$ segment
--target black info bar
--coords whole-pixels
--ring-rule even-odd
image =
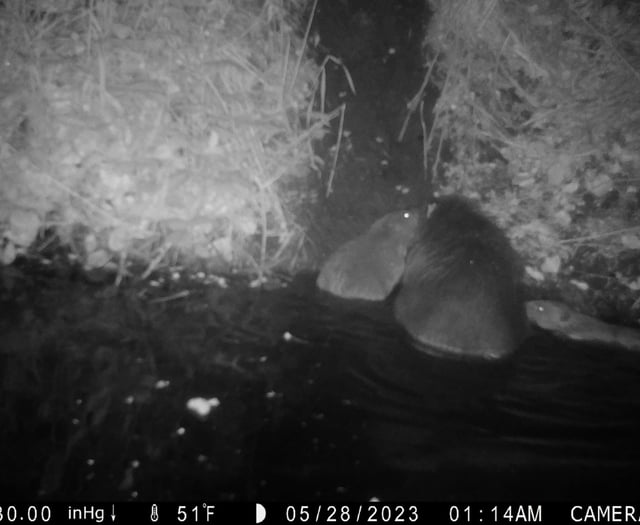
[[[627,523],[640,522],[640,504],[626,503],[599,504],[558,502],[464,503],[421,502],[313,503],[255,502],[249,503],[207,502],[171,503],[150,501],[146,502],[102,502],[0,503],[0,525],[17,523],[24,524],[99,524],[103,523],[170,524],[258,524],[273,525],[342,524],[429,524],[444,525],[538,523],[556,524]]]

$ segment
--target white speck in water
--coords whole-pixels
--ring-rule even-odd
[[[77,426],[79,423],[79,419],[77,418],[73,418],[71,422],[72,422],[72,425]]]
[[[200,397],[192,398],[187,401],[187,409],[196,415],[200,417],[204,417],[208,416],[212,408],[217,408],[220,404],[220,400],[214,397],[214,398],[207,399]]]
[[[277,393],[274,391],[270,391],[265,394],[267,398],[268,399],[272,399],[276,397],[277,397]]]
[[[170,386],[170,381],[168,380],[158,380],[155,385],[155,388],[159,390],[167,388]]]
[[[179,436],[182,436],[186,434],[186,429],[183,427],[181,427],[176,430],[176,434]]]
[[[132,395],[128,396],[127,396],[124,401],[126,405],[132,405],[135,401],[135,397]]]
[[[291,334],[291,333],[287,331],[283,333],[282,337],[285,342],[294,342],[299,343],[308,344],[308,341],[306,341]]]
[[[132,460],[130,464],[131,464],[131,467],[135,469],[139,468],[140,464],[140,461],[138,460]]]
[[[91,458],[89,458],[86,460],[86,464],[89,466],[94,466],[95,464],[95,459]]]

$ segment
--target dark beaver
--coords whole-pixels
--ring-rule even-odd
[[[498,358],[513,352],[525,336],[527,323],[521,289],[522,268],[518,257],[504,233],[469,201],[463,198],[453,196],[439,199],[435,209],[428,218],[421,218],[415,242],[408,253],[401,287],[393,305],[396,318],[418,342],[430,349],[459,355]]]
[[[320,289],[341,297],[350,299],[379,300],[385,299],[399,281],[403,273],[406,253],[417,228],[419,214],[417,210],[392,212],[377,220],[364,234],[344,244],[330,256],[324,265],[317,279],[317,285]]]

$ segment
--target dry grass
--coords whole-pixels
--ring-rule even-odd
[[[299,259],[302,233],[291,212],[306,193],[306,178],[317,162],[312,143],[323,135],[330,116],[314,108],[323,69],[307,56],[307,36],[315,6],[305,1],[268,0],[259,8],[253,0],[228,0],[89,2],[71,0],[49,4],[8,0],[0,17],[11,21],[0,26],[0,46],[7,55],[0,97],[3,110],[0,198],[8,203],[0,219],[7,242],[2,255],[6,263],[32,246],[40,230],[53,228],[63,243],[71,247],[89,269],[109,265],[122,269],[124,261],[135,260],[147,263],[146,274],[173,261],[205,260],[216,269],[241,267],[261,275],[274,268]]]
[[[473,2],[462,0],[430,0],[434,13],[427,31],[430,66],[427,80],[435,82],[442,92],[434,111],[434,123],[427,145],[431,155],[431,175],[442,190],[480,194],[496,211],[501,224],[512,227],[512,236],[519,249],[543,264],[552,257],[567,259],[579,242],[561,244],[560,240],[598,237],[609,249],[614,243],[618,251],[640,247],[640,237],[629,228],[635,226],[632,219],[638,216],[636,200],[638,189],[633,177],[640,167],[640,30],[635,22],[640,16],[640,8],[632,2],[602,2],[595,0],[565,0],[561,2],[484,0]],[[582,231],[588,224],[579,222],[578,213],[587,199],[602,202],[614,193],[619,195],[619,209],[599,231]],[[449,145],[454,161],[440,166],[440,153],[443,142]],[[626,235],[610,235],[618,230]]]

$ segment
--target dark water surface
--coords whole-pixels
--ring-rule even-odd
[[[636,498],[640,465],[640,356],[613,349],[569,344],[540,333],[530,338],[511,360],[493,364],[444,359],[416,352],[393,320],[390,305],[349,302],[329,297],[315,289],[313,276],[299,276],[285,288],[257,291],[238,281],[227,288],[197,282],[114,290],[48,275],[35,278],[17,272],[3,279],[0,364],[1,490],[5,498],[154,499],[362,499],[367,498],[434,500],[523,498],[534,499]],[[219,401],[207,417],[197,417],[186,405],[195,396]]]

